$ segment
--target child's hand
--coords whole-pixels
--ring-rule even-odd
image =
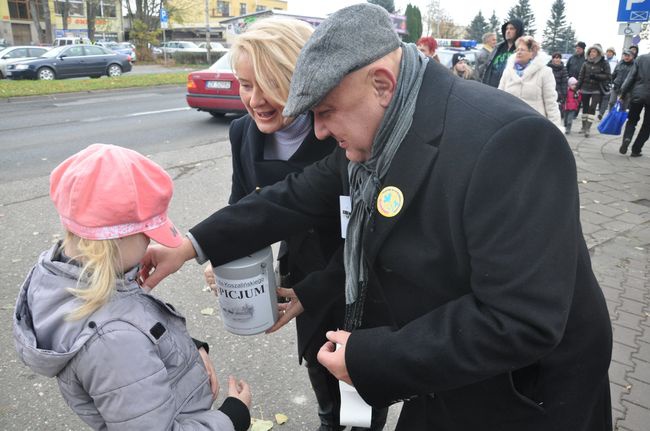
[[[228,396],[236,398],[243,402],[249,409],[251,405],[251,394],[249,386],[244,380],[237,381],[233,376],[229,376],[228,383]]]
[[[204,277],[207,284],[215,295],[218,296],[218,291],[216,283],[216,279],[214,274],[213,269],[210,263],[209,263],[205,266],[204,271]]]
[[[208,375],[212,394],[213,400],[216,400],[219,390],[219,385],[215,370],[206,350],[202,347],[198,349]]]

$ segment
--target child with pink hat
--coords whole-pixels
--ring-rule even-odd
[[[206,344],[192,339],[187,331],[184,318],[171,306],[142,290],[138,282],[139,263],[151,239],[168,247],[179,247],[182,238],[166,214],[173,192],[172,180],[160,166],[135,151],[112,145],[94,144],[67,159],[51,172],[50,194],[66,232],[65,238],[43,253],[21,287],[14,316],[14,334],[16,349],[21,360],[35,372],[50,377],[56,376],[65,401],[80,418],[94,429],[157,430],[184,428],[212,430],[243,431],[249,428],[251,396],[249,387],[244,381],[229,377],[228,396],[219,410],[210,410],[218,392],[218,385]]]

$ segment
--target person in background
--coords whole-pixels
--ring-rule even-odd
[[[560,110],[557,102],[556,81],[552,70],[546,65],[547,61],[540,53],[540,45],[530,36],[521,36],[515,43],[516,48],[515,55],[508,59],[507,65],[501,78],[498,88],[507,92],[522,100],[548,119],[560,129],[562,129]]]
[[[561,53],[557,52],[552,54],[551,59],[547,65],[552,70],[556,84],[556,90],[558,97],[557,101],[560,108],[561,115],[564,116],[564,110],[563,108],[566,97],[568,85],[568,75],[562,61]]]
[[[592,125],[595,120],[596,109],[606,91],[606,87],[609,83],[611,79],[611,75],[608,62],[604,59],[602,48],[599,44],[594,44],[587,52],[587,59],[584,63],[578,77],[578,82],[577,87],[582,93],[583,116],[582,117],[582,131],[585,137],[589,137]]]
[[[476,79],[473,71],[471,67],[467,64],[465,55],[461,53],[455,53],[452,57],[452,65],[450,70],[454,75],[463,79],[467,79],[472,80]]]
[[[602,120],[608,108],[610,99],[612,94],[612,84],[613,76],[609,81],[601,86],[602,92],[602,96],[600,101],[598,105],[598,120]],[[608,63],[610,68],[610,72],[614,71],[617,65],[618,61],[616,57],[616,52],[613,47],[609,47],[605,52],[605,59]]]
[[[620,96],[621,88],[626,78],[634,64],[633,54],[628,48],[622,52],[622,60],[617,65],[612,74],[612,90],[610,95],[608,108],[611,110]],[[627,97],[621,100],[623,110],[627,110],[629,107],[629,92]]]
[[[498,87],[502,75],[508,59],[514,52],[515,48],[515,40],[524,34],[524,23],[519,19],[513,19],[504,23],[501,29],[504,40],[493,49],[490,55],[483,75],[482,82],[493,87]]]
[[[631,45],[628,49],[632,52],[633,58],[635,61],[637,57],[638,57],[639,49],[637,45]]]
[[[580,41],[576,43],[575,48],[575,52],[569,59],[566,64],[567,73],[568,77],[573,77],[578,79],[580,71],[585,60],[585,52],[586,44]]]
[[[230,129],[230,138],[233,168],[231,193],[228,204],[234,204],[255,190],[275,183],[330,154],[336,147],[336,141],[331,138],[320,141],[314,136],[313,117],[309,112],[285,120],[282,114],[288,95],[291,77],[300,50],[314,31],[310,25],[298,19],[268,18],[256,22],[237,38],[230,50],[233,70],[240,84],[240,96],[249,114],[232,122]],[[331,292],[332,279],[343,277],[342,269],[328,270],[326,266],[343,243],[336,225],[332,228],[315,228],[284,238],[278,254],[279,296],[291,301],[281,305],[282,309],[312,304],[311,298],[317,290]],[[299,362],[304,361],[317,402],[320,422],[319,431],[338,431],[340,400],[338,382],[316,359],[319,348],[325,341],[325,332],[342,326],[344,305],[343,296],[331,294],[328,302],[309,307],[296,318],[297,343]],[[380,430],[384,425],[387,409],[376,412],[372,430]],[[211,264],[206,266],[204,273],[208,284],[217,290]],[[274,332],[285,323],[282,315],[280,321],[267,332]]]
[[[184,317],[172,306],[150,294],[139,285],[139,263],[152,239],[168,247],[178,247],[183,240],[167,215],[173,188],[172,180],[160,166],[135,151],[113,145],[93,144],[60,163],[50,175],[50,195],[65,230],[65,238],[43,252],[21,287],[14,315],[14,337],[19,358],[36,373],[57,379],[61,393],[72,410],[94,430],[163,430],[176,429],[242,431],[249,429],[251,396],[247,383],[229,377],[228,396],[218,411],[210,409],[220,389],[206,344],[193,340],[187,330]]]
[[[476,55],[476,60],[475,67],[477,80],[482,81],[485,70],[488,63],[489,57],[491,53],[496,46],[497,42],[497,38],[496,33],[492,32],[487,32],[482,37],[482,47]]]
[[[141,273],[147,286],[154,285],[208,248],[214,264],[234,253],[247,254],[311,225],[340,223],[350,208],[348,228],[342,226],[346,283],[331,288],[346,291],[345,329],[328,332],[317,359],[339,379],[353,386],[366,403],[379,408],[404,400],[395,431],[453,430],[546,431],[553,430],[612,431],[609,371],[612,347],[612,329],[605,299],[591,268],[589,253],[581,230],[578,184],[573,153],[562,133],[523,102],[497,89],[455,78],[440,64],[424,59],[413,44],[402,43],[385,8],[361,2],[331,14],[318,27],[299,55],[283,115],[293,117],[312,110],[317,137],[335,136],[341,148],[302,171],[218,211],[191,229],[178,250],[151,245],[144,259]]]
[[[623,100],[629,95],[630,99],[629,112],[623,135],[623,140],[619,152],[625,155],[635,133],[636,126],[640,118],[641,111],[645,110],[643,122],[640,130],[631,148],[631,157],[640,157],[642,154],[642,148],[650,136],[650,54],[644,54],[635,59],[633,66],[622,85],[619,98]]]
[[[568,87],[563,112],[564,110],[564,116],[565,132],[568,136],[571,133],[572,123],[579,109],[582,95],[577,89],[577,79],[573,77],[568,79]]]
[[[426,56],[433,59],[438,62],[440,62],[439,58],[436,52],[438,44],[435,38],[428,36],[422,37],[416,42],[417,49],[421,52]]]
[[[605,57],[610,66],[610,70],[614,70],[618,63],[618,59],[616,56],[616,51],[614,47],[608,47],[605,52]]]

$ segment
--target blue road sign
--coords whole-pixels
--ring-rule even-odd
[[[617,21],[622,22],[645,22],[649,20],[650,16],[650,0],[619,0],[618,18]]]
[[[167,11],[163,8],[161,8],[160,11],[160,23],[161,29],[167,29],[168,27],[168,15]]]

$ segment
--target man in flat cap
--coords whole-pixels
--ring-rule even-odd
[[[612,431],[608,371],[612,348],[611,327],[603,295],[591,269],[589,255],[581,231],[575,162],[565,138],[555,126],[519,100],[493,88],[453,77],[445,68],[419,55],[414,45],[401,44],[384,9],[368,4],[359,4],[337,11],[318,27],[298,59],[284,116],[293,116],[312,109],[316,136],[337,138],[340,148],[299,174],[250,195],[193,227],[181,249],[151,248],[142,269],[149,287],[180,267],[184,261],[205,253],[215,266],[251,252],[294,232],[341,221],[345,216],[345,201],[352,201],[343,254],[345,281],[332,279],[330,296],[346,294],[345,330],[327,333],[328,340],[319,353],[319,360],[337,378],[354,386],[367,404],[380,407],[404,400],[397,430]],[[294,298],[277,324],[281,325],[303,310],[318,308],[313,298]]]

